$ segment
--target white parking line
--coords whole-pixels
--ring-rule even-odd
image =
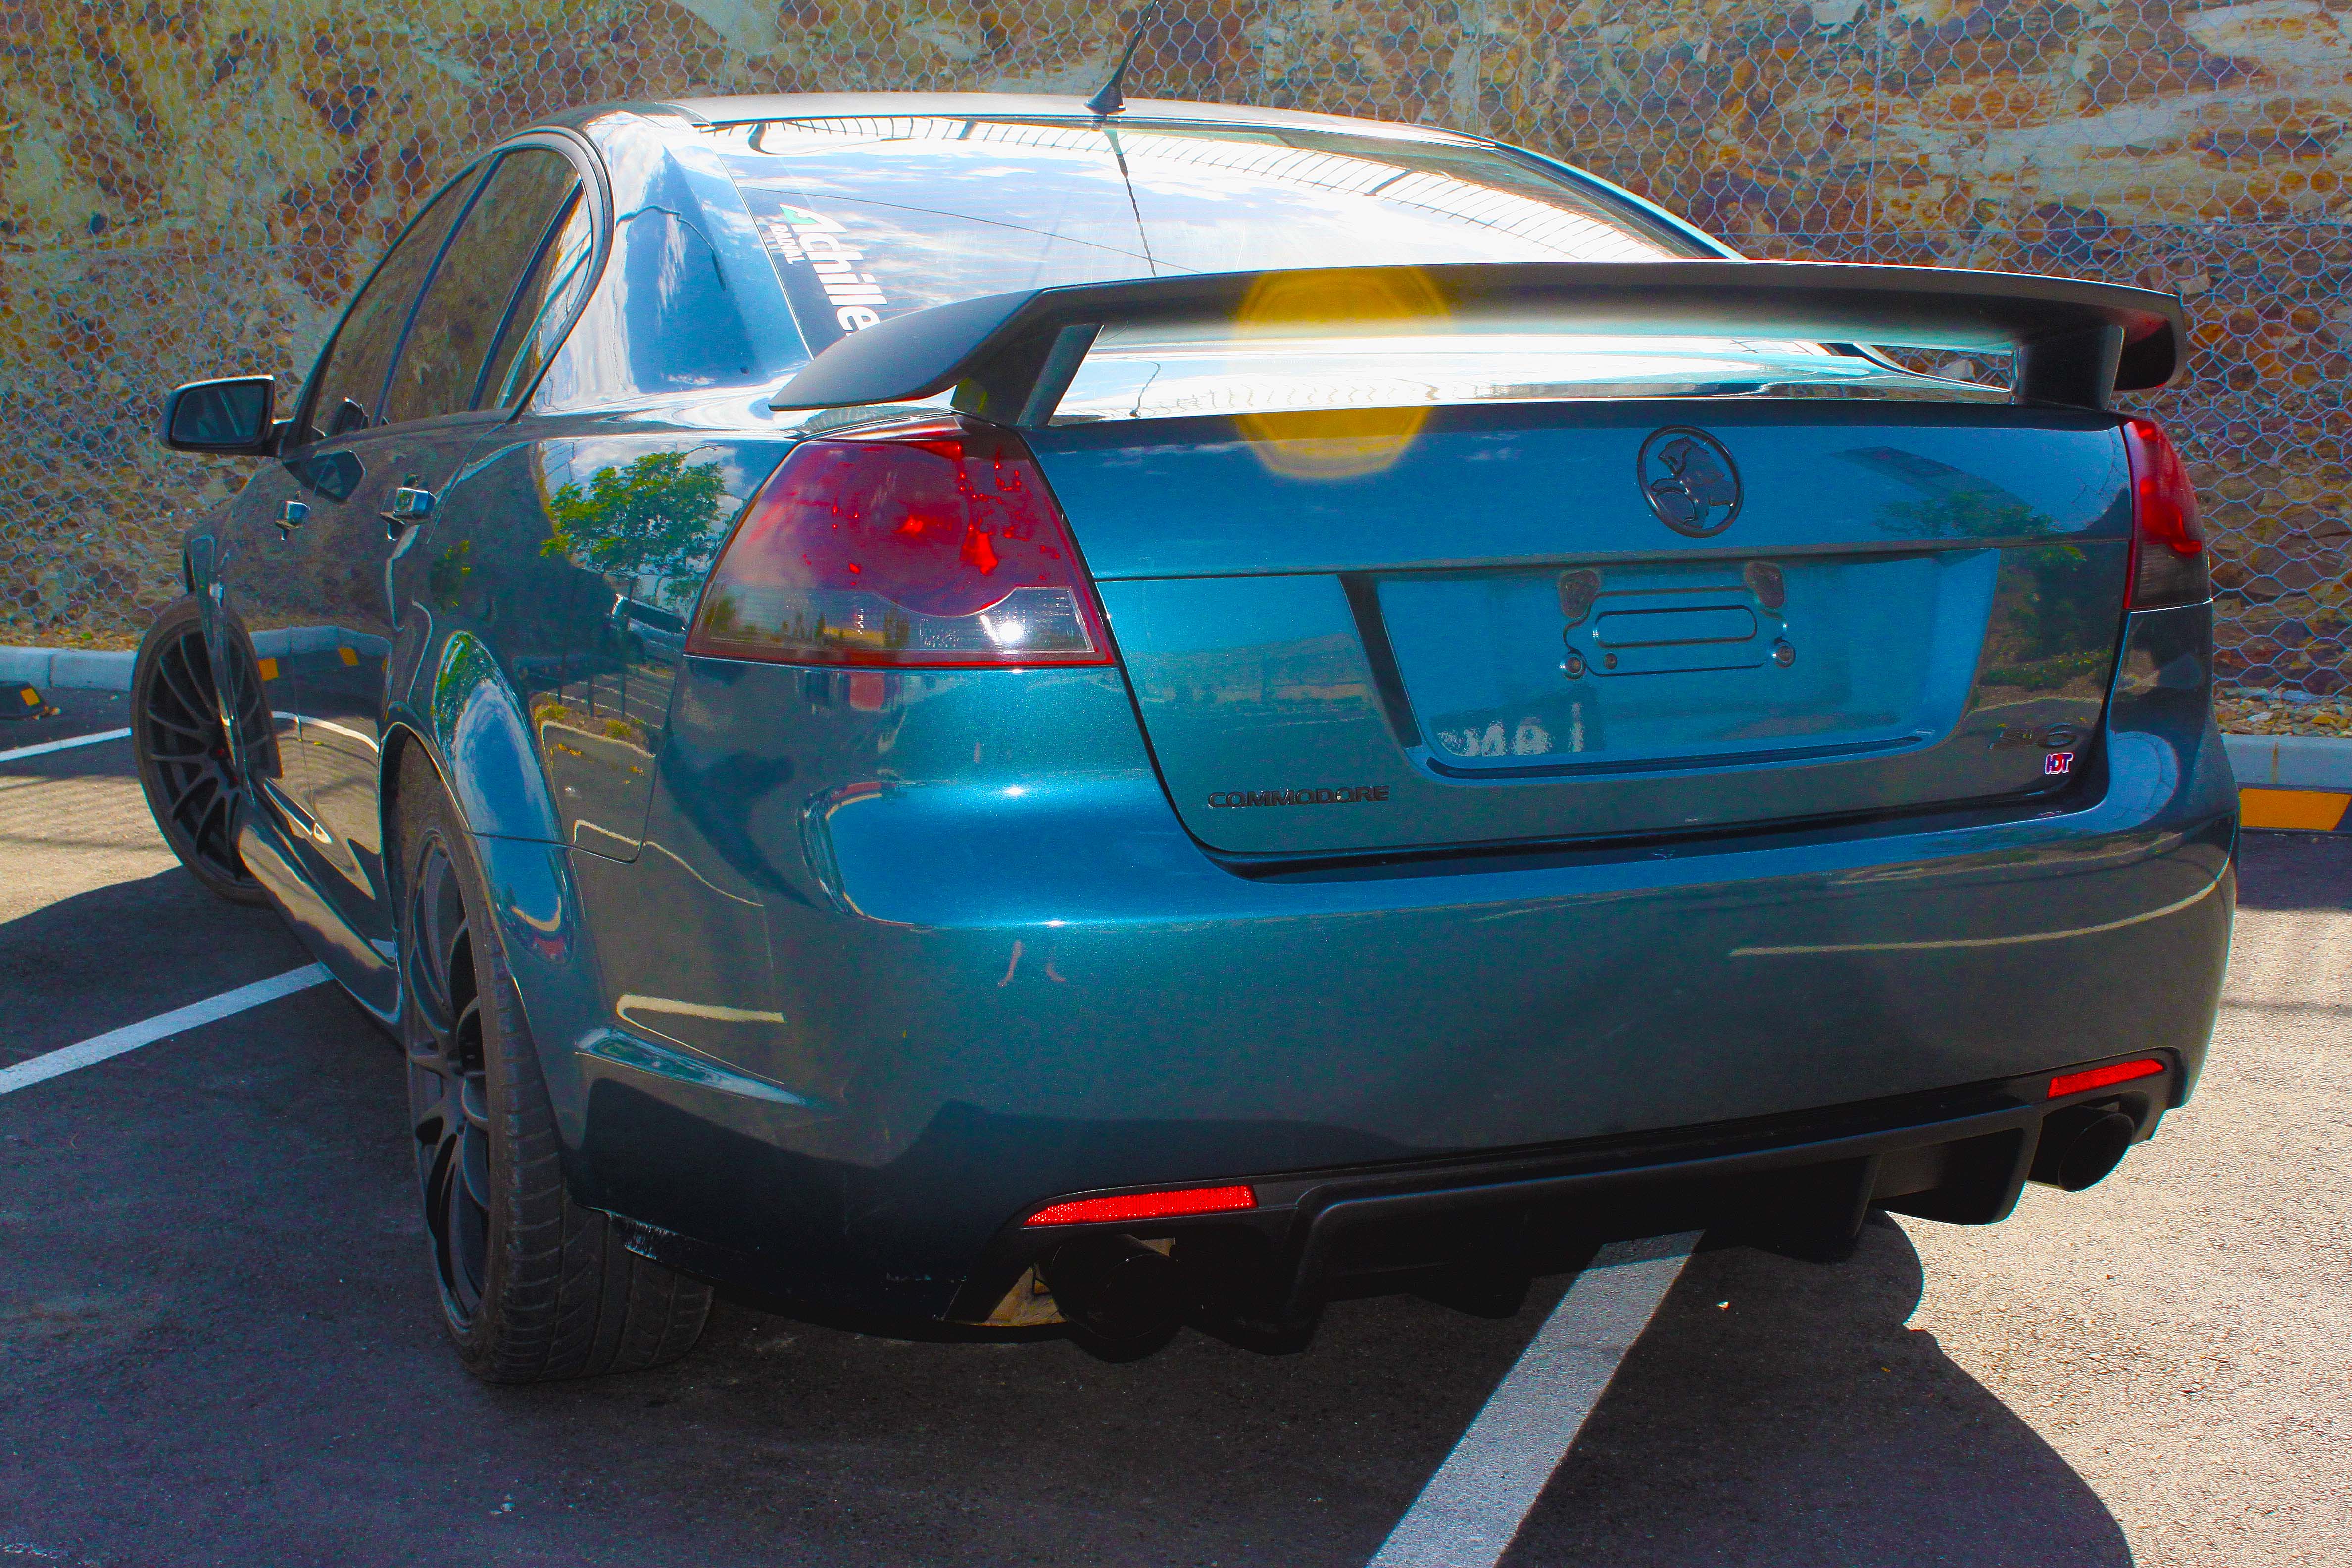
[[[1622,1361],[1678,1277],[1701,1235],[1688,1233],[1604,1247],[1569,1289],[1373,1560],[1370,1568],[1490,1568],[1499,1561]]]
[[[131,732],[127,727],[114,730],[36,744],[0,752],[0,763],[7,762],[129,737]]]
[[[268,978],[0,1069],[0,1096],[56,1077],[116,1057],[184,1031],[327,982],[329,975],[322,966],[315,963]]]

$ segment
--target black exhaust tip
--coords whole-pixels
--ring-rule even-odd
[[[1185,1310],[1181,1269],[1170,1257],[1124,1234],[1087,1236],[1064,1243],[1041,1261],[1038,1270],[1064,1317],[1093,1339],[1111,1347],[1144,1343],[1175,1330]]]
[[[2044,1120],[2030,1172],[2032,1180],[2077,1193],[2096,1184],[2113,1171],[2127,1152],[2138,1126],[2133,1118],[2109,1106],[2084,1106],[2056,1112]]]

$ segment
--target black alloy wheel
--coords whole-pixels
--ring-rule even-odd
[[[402,1025],[418,1187],[444,1324],[467,1371],[489,1382],[523,1383],[645,1369],[684,1355],[700,1334],[712,1300],[709,1289],[630,1250],[621,1229],[602,1212],[574,1202],[565,1183],[563,1149],[541,1062],[495,925],[495,911],[476,845],[447,787],[422,744],[407,742],[396,761],[394,807]]]
[[[444,1307],[454,1332],[470,1331],[487,1289],[490,1205],[490,1110],[483,1045],[482,1002],[473,932],[447,843],[436,824],[412,862],[403,925],[402,963],[409,1006],[405,1039],[412,1127],[425,1215]]]
[[[230,741],[196,603],[184,598],[160,614],[142,642],[132,673],[133,747],[142,785],[160,830],[184,867],[211,892],[231,902],[261,904],[266,895],[239,857],[236,842],[244,809],[236,755]],[[256,679],[236,681],[234,710],[249,754],[269,745],[269,719]]]

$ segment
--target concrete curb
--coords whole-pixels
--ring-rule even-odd
[[[128,692],[136,655],[130,651],[96,651],[65,648],[25,647],[0,647],[0,680],[26,682],[42,689]]]
[[[131,687],[135,652],[44,647],[0,647],[0,681],[26,682],[43,689],[127,692]],[[384,638],[333,626],[271,629],[252,635],[256,655],[267,658],[331,651],[346,647],[382,659],[389,654],[390,645]]]
[[[2352,790],[2352,738],[2307,736],[2226,735],[2224,743],[2238,784],[2243,788]]]
[[[2240,789],[2242,823],[2245,827],[2316,832],[2347,832],[2352,826],[2352,737],[2225,735],[2225,747]]]

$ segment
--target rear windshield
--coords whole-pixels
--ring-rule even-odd
[[[1467,262],[1643,260],[1716,254],[1608,194],[1483,147],[1323,132],[1123,121],[1104,127],[944,118],[894,118],[781,121],[726,128],[720,151],[756,222],[812,353],[849,332],[903,312],[1000,292],[1075,283],[1198,272]]]

